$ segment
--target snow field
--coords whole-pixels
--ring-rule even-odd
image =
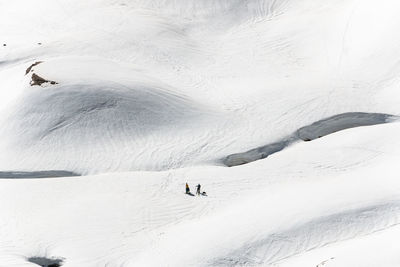
[[[0,0],[0,35],[5,46],[0,46],[0,176],[15,175],[15,179],[0,179],[0,266],[38,266],[28,259],[63,259],[63,266],[376,266],[399,266],[397,239],[400,207],[398,172],[400,124],[395,119],[400,113],[398,102],[400,39],[397,33],[400,20],[397,14],[399,4],[396,0],[374,1],[249,0],[128,1],[116,0],[82,1],[19,0],[11,1]],[[192,188],[200,182],[208,197],[191,197],[183,193],[186,181]],[[77,177],[30,178],[47,173],[77,173]],[[57,84],[29,85],[34,73]],[[249,163],[229,168],[223,162],[233,155],[240,155],[233,163]],[[38,60],[42,62],[25,75],[26,69]]]

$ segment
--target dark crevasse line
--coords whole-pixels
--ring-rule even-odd
[[[27,258],[27,261],[35,264],[39,266],[46,267],[58,267],[62,266],[65,260],[64,258],[59,258],[51,257],[53,258],[43,257],[31,257]]]
[[[381,124],[394,121],[399,118],[393,115],[378,113],[372,113],[352,112],[350,113],[345,113],[333,116],[313,123],[313,124],[303,127],[296,131],[296,136],[300,139],[304,141],[310,141],[333,133],[339,131],[351,128]]]
[[[306,141],[310,141],[339,131],[351,128],[374,125],[392,122],[400,118],[394,115],[379,113],[350,112],[337,115],[323,119],[301,128],[296,131],[292,134],[276,142],[240,153],[232,154],[221,160],[228,167],[236,166],[252,162],[257,160],[266,158],[270,155],[280,151],[291,145],[293,143],[300,140]]]
[[[37,171],[29,172],[9,171],[0,171],[0,179],[18,179],[37,178],[43,178],[62,177],[66,177],[79,176],[81,175],[73,172],[58,170],[50,170],[48,171]]]

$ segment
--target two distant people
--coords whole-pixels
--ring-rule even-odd
[[[199,183],[196,187],[196,195],[202,195],[206,196],[207,195],[206,192],[201,192],[201,186]],[[186,183],[186,194],[191,194],[190,189],[188,183]]]

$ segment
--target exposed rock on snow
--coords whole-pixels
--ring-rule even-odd
[[[39,64],[43,63],[43,61],[36,61],[36,62],[29,66],[26,70],[25,74],[26,76],[29,72],[34,71],[32,69],[33,67],[38,65]]]
[[[40,76],[35,73],[33,73],[34,71],[33,67],[34,67],[44,62],[42,61],[36,61],[36,62],[32,64],[26,69],[25,74],[26,75],[31,72],[32,72],[31,80],[30,85],[32,86],[36,85],[40,86],[45,83],[49,83],[53,85],[58,83],[54,81],[50,80],[48,80]]]
[[[44,83],[49,83],[53,85],[55,84],[59,84],[57,82],[45,79],[34,73],[33,73],[31,77],[31,80],[30,85],[32,86],[36,85],[40,86]]]

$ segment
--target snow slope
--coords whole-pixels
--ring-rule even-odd
[[[399,132],[400,38],[397,33],[400,23],[398,1],[312,0],[130,0],[67,1],[63,0],[11,1],[0,0],[0,176],[9,178],[0,180],[0,266],[36,266],[28,259],[45,257],[63,260],[63,266],[269,266],[395,266],[399,264],[397,240],[399,236],[400,202],[397,161],[400,155]],[[209,197],[191,197],[182,193],[186,181],[192,187],[201,182]],[[35,75],[53,82],[30,86]],[[380,255],[375,255],[378,244],[389,247]],[[54,178],[65,174],[79,176]]]

